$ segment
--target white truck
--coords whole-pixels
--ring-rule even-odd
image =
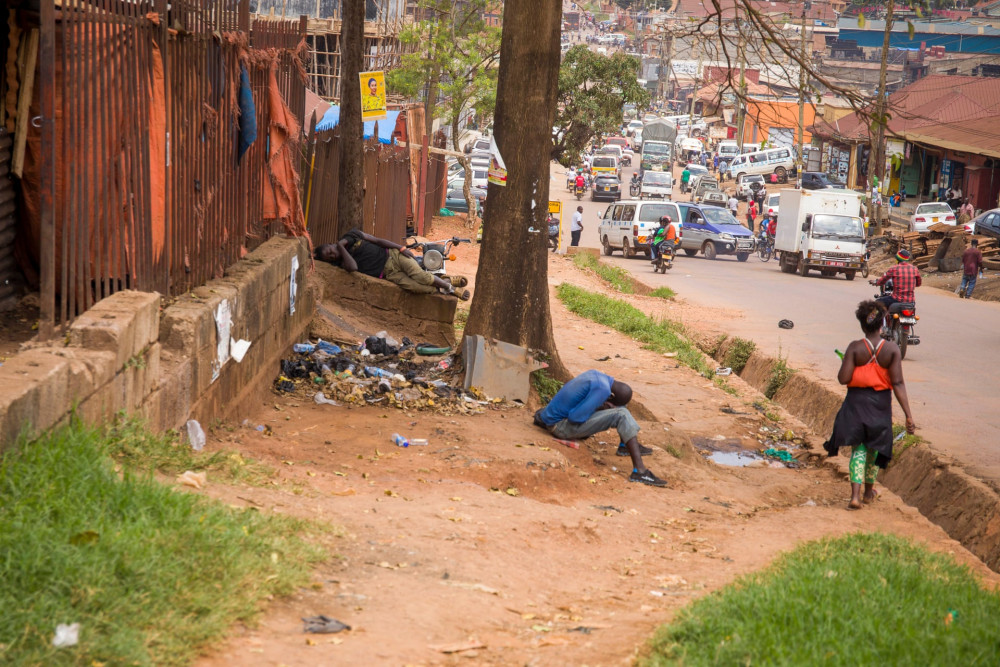
[[[860,213],[862,197],[860,193],[842,189],[804,190],[786,189],[781,191],[781,204],[777,220],[775,248],[781,271],[787,273],[797,272],[801,276],[806,276],[811,269],[817,269],[824,277],[843,273],[847,280],[853,280],[862,266],[865,253],[865,228]]]

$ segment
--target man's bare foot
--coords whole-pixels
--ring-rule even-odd
[[[866,491],[863,497],[862,502],[865,504],[870,504],[876,500],[880,494],[877,490],[873,488],[869,491]]]
[[[855,499],[852,499],[847,507],[848,510],[860,510],[863,506],[861,502]]]

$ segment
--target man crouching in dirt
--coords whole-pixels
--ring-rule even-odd
[[[470,298],[470,291],[455,292],[454,287],[467,285],[467,280],[456,276],[457,286],[424,270],[417,262],[410,251],[396,243],[366,234],[357,229],[351,229],[335,244],[325,244],[315,248],[314,259],[334,264],[349,272],[357,271],[374,278],[384,278],[407,291],[420,294],[433,294],[437,292],[458,297],[464,301]]]
[[[642,454],[652,454],[652,449],[640,445],[637,438],[640,428],[625,405],[631,400],[632,392],[630,387],[597,370],[588,370],[565,384],[546,406],[534,414],[534,424],[550,432],[554,437],[569,440],[588,437],[614,427],[620,436],[620,444],[616,453],[620,456],[630,455],[634,466],[629,480],[657,487],[667,487],[666,481],[659,478],[644,466]]]

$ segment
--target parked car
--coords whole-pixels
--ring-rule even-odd
[[[918,205],[911,217],[910,227],[910,231],[922,232],[927,230],[931,225],[939,223],[951,225],[955,225],[957,221],[955,213],[948,204],[941,202],[931,202]]]
[[[760,174],[743,174],[736,180],[736,195],[739,200],[747,200],[748,196],[758,191],[765,186],[763,178]]]
[[[470,141],[465,147],[464,152],[468,154],[477,151],[490,151],[490,142],[489,138],[480,138],[474,141]]]
[[[779,210],[780,193],[768,194],[764,203],[763,212],[766,217],[772,217],[777,218]]]
[[[621,196],[621,184],[617,176],[601,174],[595,178],[591,192],[591,201],[605,200],[614,201],[620,200]]]
[[[705,192],[699,204],[726,207],[728,202],[728,195],[721,191],[717,190],[710,190]]]
[[[467,213],[469,210],[462,188],[450,190],[446,193],[445,207],[454,212],[463,212]],[[471,193],[479,202],[480,216],[484,211],[485,203],[487,194],[486,190],[481,188],[472,188]]]
[[[645,171],[643,175],[640,188],[640,199],[672,199],[672,194],[673,178],[669,172],[655,171]]]
[[[830,188],[834,187],[825,173],[819,172],[802,172],[801,185],[802,189],[813,190]]]
[[[690,172],[690,177],[688,186],[692,191],[697,187],[697,183],[701,176],[709,173],[707,167],[703,167],[702,165],[695,163],[689,163],[684,166]]]
[[[1000,239],[1000,208],[996,208],[982,213],[971,221],[974,230],[974,234],[994,237]]]
[[[754,250],[755,241],[751,232],[745,227],[725,208],[713,206],[696,206],[689,204],[680,204],[683,220],[680,248],[689,256],[693,256],[700,252],[708,259],[713,260],[719,255],[735,255],[739,262],[745,262]]]
[[[701,203],[706,193],[719,190],[719,183],[711,174],[704,174],[699,177],[693,192],[692,200],[696,203]]]

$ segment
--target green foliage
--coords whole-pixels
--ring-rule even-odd
[[[111,452],[159,450],[157,439],[133,427],[110,434],[73,424],[30,442],[23,440],[0,457],[0,609],[0,662],[8,665],[189,664],[205,645],[224,636],[236,621],[250,621],[260,612],[260,602],[269,596],[287,594],[308,580],[309,564],[321,560],[326,552],[301,540],[313,529],[303,521],[228,506],[158,483],[150,473],[132,469],[133,454],[114,461]],[[55,649],[50,643],[57,624],[80,622],[80,643],[75,647]]]
[[[617,291],[628,294],[634,294],[634,280],[629,272],[619,267],[611,266],[601,263],[597,257],[588,253],[580,253],[573,256],[573,262],[579,268],[593,271],[603,280],[607,282]]]
[[[650,297],[665,299],[667,300],[672,299],[677,295],[671,288],[664,286],[652,290],[649,294]]]
[[[547,404],[562,387],[564,383],[551,377],[543,368],[531,374],[532,385],[538,394],[541,401]]]
[[[649,655],[638,663],[647,667],[666,665],[928,665],[1000,665],[1000,594],[983,589],[968,568],[958,564],[948,555],[932,552],[901,537],[876,533],[857,533],[803,544],[760,572],[745,577],[683,609],[672,624],[661,628],[650,643]]]
[[[647,107],[650,101],[650,93],[637,82],[640,61],[619,51],[607,56],[591,51],[586,45],[578,44],[565,53],[560,70],[558,103],[554,134],[553,158],[567,166],[578,159],[579,154],[596,135],[615,131],[622,121],[622,109],[625,104],[635,104],[638,110]]]
[[[714,377],[714,371],[698,348],[682,335],[680,326],[668,320],[656,321],[624,301],[611,298],[562,282],[557,289],[557,295],[570,311],[621,332],[644,344],[645,348],[661,353],[677,352],[677,360],[708,378]]]
[[[737,374],[741,373],[744,369],[750,357],[756,349],[756,344],[752,341],[743,338],[735,337],[732,341],[728,350],[724,361],[724,365],[729,367]]]
[[[773,399],[778,391],[786,384],[795,371],[787,365],[787,361],[779,356],[778,360],[773,365],[763,394],[769,399]]]

